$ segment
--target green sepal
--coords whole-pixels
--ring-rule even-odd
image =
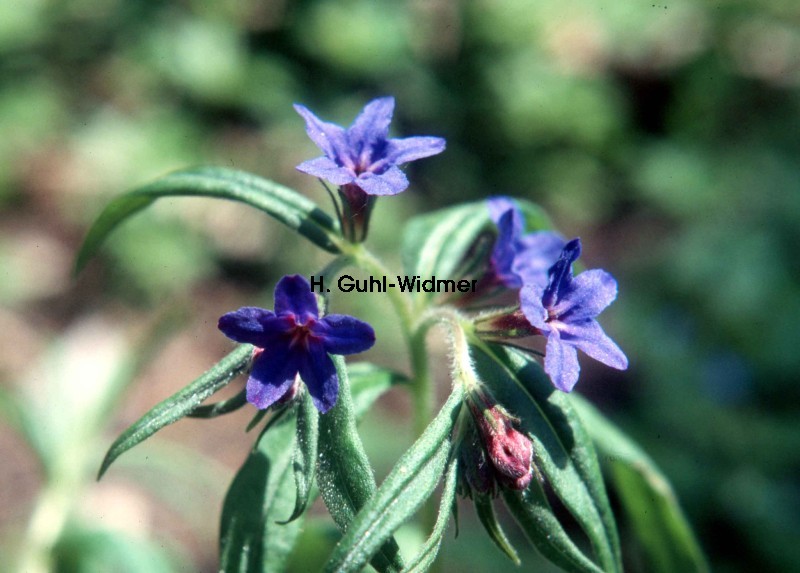
[[[340,252],[336,242],[340,236],[337,223],[312,201],[293,190],[261,177],[240,171],[221,168],[202,167],[171,173],[151,183],[124,194],[112,200],[93,223],[76,258],[75,273],[79,272],[116,227],[128,218],[163,197],[191,196],[218,198],[241,202],[263,211],[302,235],[318,246],[330,252]]]
[[[492,499],[488,496],[482,495],[474,495],[474,503],[476,512],[481,523],[491,539],[498,548],[516,565],[521,564],[518,554],[509,541],[498,521],[495,513]]]
[[[374,475],[356,427],[356,418],[346,365],[342,356],[330,355],[336,367],[339,383],[339,391],[336,405],[320,417],[319,426],[320,437],[318,450],[317,481],[322,498],[335,523],[344,532],[350,531],[351,523],[360,510],[369,502],[375,492],[376,487]],[[379,571],[401,571],[403,564],[397,544],[390,536],[372,559],[372,565]]]
[[[594,446],[578,414],[572,406],[568,395],[555,389],[539,364],[529,357],[514,349],[484,344],[472,348],[479,376],[490,388],[496,400],[513,415],[520,419],[521,427],[532,439],[537,465],[557,496],[579,524],[589,539],[596,559],[602,570],[610,573],[622,571],[621,554],[616,524],[608,499]]]
[[[203,401],[226,385],[249,366],[253,350],[251,345],[245,344],[239,346],[208,371],[178,392],[155,406],[120,435],[110,447],[101,465],[97,478],[100,479],[113,461],[123,453],[151,436],[160,429],[186,416],[197,408]]]
[[[187,417],[204,419],[211,418],[233,412],[241,408],[247,403],[246,392],[244,389],[232,397],[212,404],[200,405],[190,412]]]
[[[463,401],[463,388],[458,384],[438,414],[411,448],[403,454],[377,491],[363,506],[349,525],[345,534],[334,549],[325,571],[341,573],[360,571],[392,536],[395,530],[418,510],[434,491],[444,472],[452,447],[451,434]]]
[[[675,571],[690,573],[704,573],[710,570],[701,549],[667,479],[653,461],[636,443],[580,396],[573,396],[573,402],[600,453],[600,458],[616,492],[636,538],[643,548],[647,561],[647,570],[656,573],[667,573]]]
[[[293,466],[296,488],[296,498],[294,510],[289,518],[282,523],[288,523],[298,518],[305,510],[309,501],[315,473],[318,450],[319,428],[319,412],[315,407],[309,393],[305,392],[297,413],[297,436],[293,456]]]
[[[431,533],[417,554],[407,563],[403,573],[422,573],[428,570],[436,559],[451,513],[457,525],[457,510],[456,489],[458,478],[458,457],[452,455],[445,471],[444,484],[441,497],[438,516]]]

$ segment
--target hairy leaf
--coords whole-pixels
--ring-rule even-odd
[[[292,190],[269,180],[244,172],[227,169],[205,167],[175,172],[118,197],[110,202],[92,225],[76,258],[75,271],[79,272],[108,236],[121,223],[162,197],[192,196],[210,197],[241,202],[265,212],[299,233],[321,248],[331,252],[338,252],[336,238],[338,234],[336,222],[318,207],[315,203]]]
[[[342,531],[348,532],[355,516],[369,501],[376,489],[374,476],[356,427],[356,419],[346,366],[341,356],[332,356],[337,369],[339,381],[339,393],[336,405],[319,419],[320,437],[317,470],[318,485],[323,499],[334,521]],[[391,535],[372,559],[373,566],[380,571],[400,571],[403,566],[398,547]]]
[[[292,521],[300,516],[304,512],[309,501],[316,465],[318,450],[319,428],[319,412],[314,406],[310,394],[306,392],[298,409],[297,418],[297,438],[293,456],[293,465],[296,488],[296,498],[294,510],[287,521]]]
[[[655,464],[637,444],[585,400],[576,395],[573,402],[596,445],[635,534],[645,551],[648,561],[648,570],[658,573],[677,571],[688,572],[705,572],[709,570],[699,545],[667,479]]]
[[[422,435],[400,459],[375,494],[361,509],[334,550],[325,570],[339,573],[360,571],[386,542],[400,525],[416,512],[432,493],[441,478],[452,447],[450,436],[462,403],[463,393],[461,386],[456,386],[446,403]]]
[[[422,573],[428,570],[433,563],[437,555],[452,511],[456,508],[456,493],[458,466],[458,456],[452,456],[445,473],[444,484],[437,519],[432,532],[415,557],[407,563],[403,573]]]
[[[244,389],[232,397],[215,403],[198,406],[187,415],[187,417],[198,418],[212,418],[229,413],[237,410],[244,406],[247,402],[246,397],[246,391]]]
[[[577,413],[572,407],[567,394],[555,390],[537,362],[515,350],[497,346],[473,347],[479,376],[489,385],[498,401],[514,415],[520,418],[522,427],[533,440],[537,465],[557,496],[574,517],[588,537],[597,560],[603,570],[609,572],[622,571],[621,555],[615,521],[608,500],[594,447]]]
[[[496,515],[494,511],[492,499],[486,496],[476,495],[474,501],[476,512],[481,522],[489,536],[498,548],[516,565],[520,565],[521,562],[516,551],[509,541],[497,520]]]
[[[160,429],[186,416],[194,410],[207,398],[226,385],[237,375],[245,370],[249,364],[253,349],[251,345],[244,344],[239,346],[213,367],[180,391],[155,406],[117,438],[105,456],[98,474],[98,479],[103,475],[113,461],[123,453],[151,436]]]

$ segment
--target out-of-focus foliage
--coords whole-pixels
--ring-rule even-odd
[[[302,189],[323,204],[320,185],[294,172],[294,164],[317,155],[290,103],[302,101],[330,120],[350,118],[374,95],[393,94],[398,100],[397,134],[428,133],[448,137],[446,154],[412,167],[412,190],[378,204],[370,238],[377,251],[396,242],[399,222],[415,211],[500,193],[528,196],[548,207],[562,233],[582,236],[589,264],[601,261],[620,281],[620,296],[607,327],[633,360],[625,375],[585,366],[580,387],[640,442],[671,478],[715,571],[790,570],[800,559],[799,432],[800,264],[800,4],[787,0],[690,1],[408,0],[158,2],[11,0],[0,8],[0,379],[22,383],[30,362],[54,334],[77,322],[91,309],[117,321],[172,305],[188,311],[200,372],[219,357],[202,345],[214,317],[241,304],[268,300],[274,280],[286,271],[311,273],[327,260],[322,254],[299,260],[288,233],[253,210],[199,199],[167,202],[127,223],[75,284],[69,277],[71,257],[86,226],[112,196],[175,169],[206,163],[252,171]],[[392,363],[394,325],[386,324],[379,296],[339,297],[336,308],[371,321],[382,335],[375,360]],[[445,563],[492,567],[493,548],[472,541],[469,518],[462,515],[462,538],[443,547]],[[646,570],[635,553],[627,556],[629,570]]]

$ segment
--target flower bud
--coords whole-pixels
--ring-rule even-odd
[[[471,413],[487,456],[492,467],[495,480],[507,488],[519,490],[525,489],[531,481],[533,474],[532,462],[533,454],[533,446],[529,437],[515,428],[514,419],[488,396],[482,392],[468,401]]]

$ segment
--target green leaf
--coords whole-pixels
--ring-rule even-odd
[[[304,422],[297,421],[296,410],[302,419],[302,408],[307,407],[305,403],[299,408],[287,407],[272,416],[269,432],[259,437],[256,447],[237,474],[226,496],[222,516],[220,540],[221,570],[227,573],[258,573],[284,570],[287,559],[304,523],[304,514],[288,523],[277,523],[298,505],[291,501],[297,490],[294,464],[297,434],[307,431],[299,428]],[[400,377],[370,364],[362,363],[351,367],[356,374],[351,380],[356,419],[360,418],[383,392],[389,389]],[[312,490],[308,497],[309,502],[315,494]],[[311,403],[306,393],[305,402]]]
[[[491,229],[491,221],[485,201],[479,201],[442,210],[416,217],[409,222],[403,235],[401,251],[403,266],[407,274],[411,276],[418,275],[424,278],[434,275],[444,279],[459,278],[452,275],[461,265],[467,252],[483,231]]]
[[[516,551],[510,543],[497,520],[491,497],[476,495],[474,501],[476,512],[482,524],[492,540],[499,549],[516,565],[520,565],[521,562]]]
[[[79,272],[108,236],[121,222],[163,197],[190,196],[211,197],[241,202],[265,212],[304,236],[318,246],[330,252],[338,252],[337,239],[339,235],[336,222],[313,202],[294,191],[271,181],[248,173],[229,169],[205,167],[175,172],[116,198],[109,203],[91,227],[76,258],[75,273]]]
[[[160,429],[186,416],[200,405],[207,398],[226,385],[237,375],[245,370],[249,364],[253,349],[251,345],[244,344],[239,346],[213,367],[180,391],[155,406],[117,438],[105,456],[98,474],[99,480],[113,461],[123,453],[151,436]]]
[[[207,419],[212,418],[232,412],[237,410],[244,406],[247,402],[246,397],[246,390],[242,390],[234,396],[228,399],[211,404],[203,405],[198,406],[187,415],[187,417]]]
[[[562,527],[554,513],[539,483],[535,479],[525,491],[503,490],[504,502],[528,538],[541,553],[545,557],[564,570],[573,573],[602,573],[601,569],[586,556],[575,544]]]
[[[648,560],[647,569],[656,573],[681,572],[707,572],[709,568],[699,545],[668,481],[656,465],[638,445],[591,405],[579,396],[573,396],[573,402],[597,447],[631,525],[634,533],[644,549]]]
[[[422,573],[428,570],[433,563],[438,553],[451,512],[457,511],[456,496],[456,488],[458,480],[458,456],[452,456],[445,474],[444,485],[440,502],[439,511],[436,522],[430,535],[416,556],[407,563],[403,573]]]
[[[339,392],[336,405],[319,419],[320,434],[317,470],[318,485],[324,502],[337,526],[344,532],[348,531],[354,518],[361,508],[369,501],[376,489],[374,475],[356,427],[356,419],[347,370],[342,356],[331,355],[337,370],[339,381]],[[396,542],[391,537],[372,559],[373,566],[380,571],[400,571],[403,565]]]
[[[301,529],[303,520],[299,519],[283,524],[276,522],[292,511],[295,486],[292,461],[296,438],[296,417],[293,412],[285,415],[271,427],[269,435],[259,440],[257,448],[251,453],[231,484],[224,502],[221,520],[220,539],[220,571],[226,573],[261,573],[265,571],[282,571]]]
[[[309,500],[315,472],[318,449],[319,427],[319,413],[313,404],[310,394],[306,392],[299,406],[297,416],[297,437],[293,457],[293,465],[296,488],[296,498],[294,510],[286,522],[291,522],[304,513]]]
[[[536,463],[552,487],[554,492],[574,517],[588,537],[597,560],[604,572],[622,571],[621,556],[615,520],[610,507],[594,447],[577,413],[572,407],[567,394],[555,390],[537,362],[515,350],[497,346],[472,347],[480,378],[489,385],[498,402],[520,419],[523,428],[533,440]]]
[[[372,498],[365,503],[334,550],[324,571],[341,573],[361,571],[370,559],[391,537],[396,529],[417,511],[433,492],[442,475],[452,448],[450,436],[463,401],[463,388],[458,384],[440,411],[422,435],[400,459]]]

